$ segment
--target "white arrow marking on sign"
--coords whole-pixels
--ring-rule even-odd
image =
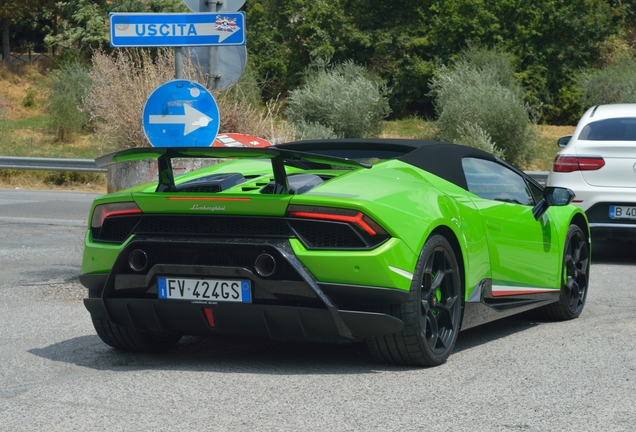
[[[184,124],[184,136],[185,136],[201,127],[207,127],[208,125],[213,119],[204,114],[187,104],[184,104],[184,115],[149,115],[149,124]]]
[[[236,31],[217,31],[215,23],[154,23],[139,23],[135,24],[115,24],[114,29],[115,37],[137,37],[142,38],[165,37],[214,36],[219,36],[219,42],[223,42],[227,37],[231,36],[240,30],[240,27],[235,26]],[[191,34],[191,26],[195,31]]]

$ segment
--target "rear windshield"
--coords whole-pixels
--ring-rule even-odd
[[[636,141],[636,118],[615,118],[597,121],[587,124],[580,133],[578,139],[580,140],[603,141]]]

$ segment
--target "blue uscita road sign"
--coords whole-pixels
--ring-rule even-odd
[[[170,47],[236,45],[245,45],[245,14],[241,12],[226,12],[222,13],[110,13],[110,27],[111,47]]]

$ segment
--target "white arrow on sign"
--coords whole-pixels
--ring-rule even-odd
[[[225,30],[218,30],[218,26],[214,23],[145,23],[127,24],[123,23],[115,24],[114,31],[116,37],[137,37],[141,38],[164,37],[212,36],[218,36],[221,43],[228,37],[242,29],[236,25],[232,26],[224,22],[221,26]]]
[[[184,104],[184,115],[149,115],[149,124],[184,124],[184,136],[202,127],[207,127],[208,125],[213,119],[202,113],[188,104]]]

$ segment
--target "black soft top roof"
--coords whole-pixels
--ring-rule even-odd
[[[366,158],[397,159],[438,176],[467,190],[467,184],[462,165],[462,158],[471,157],[495,161],[502,163],[500,159],[487,152],[467,146],[428,140],[394,139],[331,139],[329,140],[322,140],[300,141],[276,145],[277,148],[307,152],[352,159]]]

